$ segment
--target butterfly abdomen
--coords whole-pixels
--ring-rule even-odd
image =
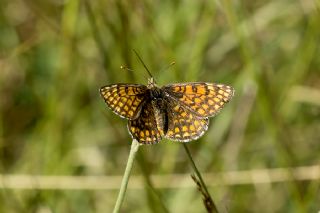
[[[166,134],[166,133],[168,130],[168,119],[167,108],[167,104],[164,98],[164,93],[160,88],[156,87],[152,87],[149,91],[151,102],[155,117],[156,123],[156,127],[162,134]]]

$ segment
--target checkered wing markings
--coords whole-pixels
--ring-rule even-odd
[[[163,132],[158,130],[155,116],[151,102],[147,102],[142,108],[140,115],[137,119],[128,121],[128,128],[133,138],[139,141],[140,143],[145,144],[153,144],[159,142],[162,138]]]
[[[209,122],[208,118],[200,118],[195,115],[189,110],[179,104],[179,102],[170,97],[168,97],[167,105],[168,104],[167,110],[168,114],[168,130],[165,137],[174,140],[184,142],[188,142],[196,139],[202,136],[207,129]]]
[[[198,82],[200,83],[185,83],[171,84],[163,87],[164,91],[170,96],[179,101],[180,103],[193,112],[199,117],[210,117],[216,115],[233,96],[234,92],[233,88],[229,86],[221,84],[208,83],[204,83]]]
[[[132,84],[115,84],[113,85],[105,86],[100,89],[100,93],[103,98],[110,109],[115,113],[122,117],[129,119],[134,119],[138,117],[141,110],[142,103],[144,102],[145,97],[145,93],[147,89],[146,85]]]

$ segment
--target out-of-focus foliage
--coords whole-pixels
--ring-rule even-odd
[[[235,97],[217,117],[212,119],[208,132],[199,140],[188,145],[200,170],[208,173],[269,168],[306,166],[319,164],[320,156],[320,3],[312,0],[248,1],[148,1],[144,0],[132,1],[105,0],[93,1],[45,1],[1,0],[0,12],[0,158],[2,174],[55,175],[121,175],[124,169],[131,140],[126,128],[126,121],[108,111],[97,90],[103,85],[122,82],[147,84],[147,75],[131,49],[138,51],[160,85],[176,82],[195,81],[218,82],[234,86],[236,90]],[[220,209],[232,212],[316,212],[320,209],[319,181],[288,181],[275,184],[258,184],[235,186],[224,185],[209,188]],[[118,195],[116,190],[20,190],[2,189],[0,199],[0,212],[110,212]],[[204,212],[204,207],[196,187],[168,189],[158,188],[152,189],[146,184],[145,188],[131,189],[130,181],[122,212]],[[143,174],[145,182],[151,181],[150,174],[163,174],[190,173],[190,166],[181,144],[163,140],[159,145],[141,147],[133,174]],[[131,72],[119,69],[123,64],[135,71]],[[176,62],[175,66],[164,70],[172,61]]]

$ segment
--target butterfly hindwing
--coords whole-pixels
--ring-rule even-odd
[[[170,97],[167,97],[167,101],[168,125],[168,130],[165,136],[167,138],[174,140],[183,142],[187,142],[198,138],[202,136],[207,129],[209,122],[208,118],[200,118],[195,115],[187,109],[181,105],[175,100]]]
[[[151,102],[147,102],[142,108],[140,115],[137,119],[128,121],[128,129],[130,132],[133,138],[139,141],[140,143],[145,144],[153,144],[158,142],[162,139],[163,133],[164,132],[158,129],[160,128],[157,128],[157,124],[155,115],[152,104]]]

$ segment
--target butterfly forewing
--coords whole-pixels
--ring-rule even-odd
[[[134,84],[115,84],[100,88],[100,92],[106,103],[111,110],[120,116],[132,120],[138,117],[142,107],[143,103],[145,100],[145,94],[148,88],[144,85]]]
[[[168,125],[168,130],[165,136],[167,138],[174,140],[183,142],[187,142],[198,138],[202,136],[207,129],[209,122],[208,118],[200,118],[195,115],[189,110],[182,105],[179,104],[179,102],[170,97],[167,97],[167,101]]]
[[[163,133],[163,131],[157,127],[156,119],[154,111],[151,102],[147,102],[143,107],[139,117],[137,119],[128,121],[128,128],[133,138],[138,140],[140,143],[145,144],[153,144],[158,142],[162,139]]]
[[[233,96],[234,92],[233,88],[229,86],[221,84],[196,82],[198,83],[184,83],[170,84],[161,88],[171,97],[179,101],[181,105],[187,108],[191,111],[197,116],[202,118],[209,117],[216,115]]]

